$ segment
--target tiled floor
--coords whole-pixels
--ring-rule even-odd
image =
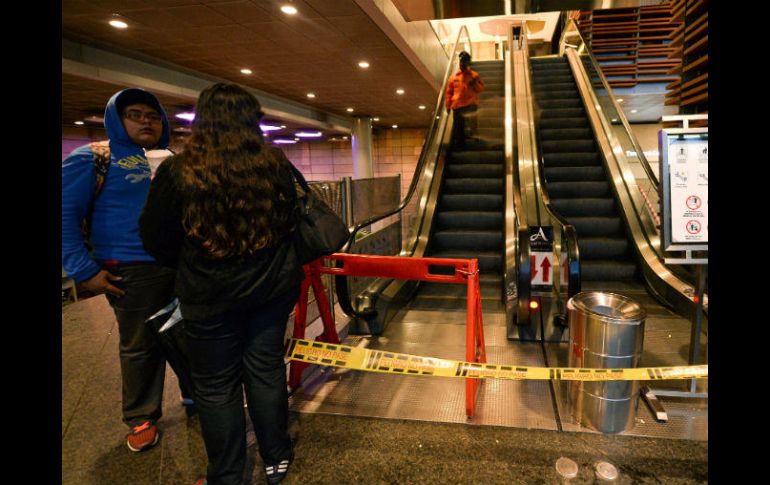
[[[560,456],[568,457],[579,465],[578,476],[568,483],[576,485],[596,483],[594,468],[599,461],[608,461],[618,468],[619,477],[614,484],[707,484],[708,442],[591,433],[563,432],[496,426],[469,426],[465,423],[447,423],[323,414],[306,410],[291,415],[291,432],[296,442],[296,458],[285,483],[349,484],[358,483],[456,483],[561,484],[553,465]],[[163,434],[160,444],[149,451],[137,454],[127,451],[124,438],[127,429],[121,422],[117,329],[113,314],[102,296],[63,307],[62,315],[62,485],[189,485],[205,473],[206,459],[197,418],[187,418],[179,402],[179,392],[175,377],[168,370],[164,400],[164,415],[160,423]],[[253,483],[265,483],[256,450],[250,448],[249,474]]]

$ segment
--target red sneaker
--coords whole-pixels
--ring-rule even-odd
[[[133,427],[131,431],[127,436],[127,445],[130,450],[134,452],[140,452],[153,446],[159,441],[159,434],[156,426],[152,421],[147,421],[142,424]]]

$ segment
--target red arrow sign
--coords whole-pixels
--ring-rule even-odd
[[[543,282],[547,284],[548,283],[549,283],[550,274],[550,270],[551,264],[548,257],[545,257],[542,262],[541,265],[542,270],[543,268]]]

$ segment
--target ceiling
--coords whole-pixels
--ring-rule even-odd
[[[384,33],[353,0],[92,0],[62,0],[62,37],[87,45],[91,45],[147,61],[155,59],[161,66],[175,66],[238,83],[341,116],[368,115],[381,118],[374,126],[424,127],[428,125],[436,97],[436,92]],[[123,86],[62,74],[62,123],[68,125],[87,116],[102,115],[107,99]],[[169,113],[193,107],[194,100],[160,96]],[[280,11],[280,6],[287,3],[294,5],[299,12],[291,17]],[[111,27],[107,22],[115,18],[122,20],[130,26],[122,30]],[[369,61],[369,69],[358,68],[358,61]],[[240,74],[241,68],[250,68],[254,74]],[[403,95],[396,94],[397,87],[406,90]],[[309,91],[317,95],[313,100],[306,96]],[[418,105],[425,105],[429,109],[419,110]]]

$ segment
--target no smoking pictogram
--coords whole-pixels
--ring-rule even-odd
[[[701,198],[696,195],[692,195],[687,197],[686,202],[687,207],[691,210],[695,210],[701,207],[702,202]]]
[[[701,230],[701,223],[695,220],[691,220],[686,223],[686,229],[689,234],[698,234]]]

